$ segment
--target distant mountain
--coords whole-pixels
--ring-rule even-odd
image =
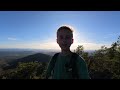
[[[35,52],[31,51],[0,51],[0,58],[5,57],[9,57],[18,56],[22,56],[26,55],[35,54]]]
[[[20,49],[10,48],[6,49],[8,48],[4,49],[0,49],[0,58],[7,57],[14,57],[23,56],[27,55],[25,56],[30,55],[37,53],[40,53],[47,54],[51,56],[52,56],[57,52],[59,52],[57,50],[47,49]]]
[[[25,48],[27,49],[19,48],[21,49],[17,48],[0,48],[0,51],[28,51],[41,52],[47,52],[56,51],[54,52],[58,51],[60,50],[50,49],[29,49]]]
[[[18,59],[14,60],[10,62],[9,61],[9,66],[8,66],[3,69],[11,68],[15,68],[18,64],[20,62],[33,62],[31,61],[36,62],[49,62],[49,61],[51,57],[52,56],[40,53],[36,53],[36,54],[31,55]]]

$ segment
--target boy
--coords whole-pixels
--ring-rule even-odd
[[[57,42],[61,49],[61,52],[54,55],[50,61],[46,72],[46,77],[48,80],[51,76],[52,78],[53,79],[90,79],[89,76],[85,61],[78,55],[70,51],[70,47],[73,42],[73,30],[68,26],[61,26],[57,31]]]

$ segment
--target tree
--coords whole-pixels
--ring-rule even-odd
[[[73,50],[79,55],[82,55],[84,51],[83,52],[84,48],[83,45],[77,45],[79,46],[75,49],[77,50]]]
[[[11,74],[7,75],[8,80],[9,79],[32,79],[35,78],[33,77],[37,75],[36,74],[37,68],[41,65],[37,62],[32,62],[22,63],[20,62],[16,68],[14,69],[15,70],[9,73]]]

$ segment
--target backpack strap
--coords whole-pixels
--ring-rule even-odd
[[[52,58],[51,61],[52,65],[52,69],[51,72],[53,70],[54,73],[53,67],[54,68],[57,58],[59,54],[60,53],[56,53]]]
[[[76,66],[77,60],[77,59],[79,55],[75,53],[72,53],[71,60],[70,59],[70,64],[72,67],[72,75],[73,79],[78,79],[79,78],[77,65]]]
[[[55,65],[57,58],[59,54],[60,53],[56,53],[52,58],[52,60],[54,63],[53,67]]]

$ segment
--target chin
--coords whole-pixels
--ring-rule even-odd
[[[70,49],[68,48],[62,48],[62,50],[67,51]]]

